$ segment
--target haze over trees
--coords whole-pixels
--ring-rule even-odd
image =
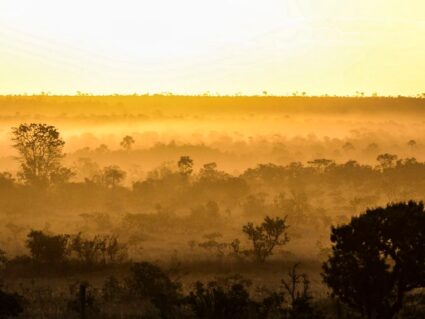
[[[0,277],[3,283],[0,292],[8,296],[7,315],[22,318],[79,318],[85,313],[86,318],[292,318],[387,318],[408,319],[424,317],[422,222],[425,185],[424,138],[418,113],[420,100],[359,97],[355,99],[298,97],[283,99],[268,96],[263,98],[227,97],[184,98],[180,97],[70,97],[10,98],[8,103],[14,104],[13,112],[6,106],[0,119],[9,136],[0,131],[0,144],[4,153],[0,160]],[[337,108],[338,102],[348,106],[343,111]],[[163,103],[171,107],[157,110]],[[401,105],[407,112],[400,116]]]

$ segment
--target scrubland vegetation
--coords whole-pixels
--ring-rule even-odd
[[[0,238],[2,286],[0,293],[0,317],[17,316],[21,318],[407,318],[424,318],[425,252],[425,214],[422,203],[425,192],[425,131],[423,127],[424,99],[403,98],[269,97],[91,96],[61,97],[34,96],[0,96],[1,147],[0,202],[1,234]]]

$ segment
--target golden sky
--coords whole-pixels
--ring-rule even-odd
[[[50,92],[60,94],[73,94],[77,91],[99,94],[122,93],[168,92],[194,94],[206,92],[226,94],[257,94],[265,90],[273,94],[285,95],[295,91],[305,91],[310,94],[353,94],[357,91],[374,92],[384,95],[414,95],[425,91],[425,0],[221,0],[72,0],[0,0],[0,94]]]

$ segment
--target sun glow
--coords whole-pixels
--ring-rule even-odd
[[[373,5],[364,0],[353,2],[330,0],[269,0],[265,1],[229,0],[201,1],[197,0],[107,1],[2,0],[0,4],[0,94],[48,91],[73,94],[77,91],[96,93],[171,92],[180,93],[201,93],[206,91],[232,94],[237,92],[255,94],[265,90],[277,94],[285,94],[298,90],[314,94],[330,93],[350,94],[357,90],[369,92],[374,91],[384,94],[413,94],[421,92],[425,77],[425,72],[416,72],[425,69],[425,21],[420,13],[425,11],[424,1],[412,0],[408,5],[395,1],[374,1]]]

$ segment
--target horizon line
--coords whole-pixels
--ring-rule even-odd
[[[425,99],[425,93],[419,93],[415,95],[405,95],[401,94],[395,95],[380,95],[376,93],[366,94],[363,92],[357,92],[351,95],[326,94],[315,95],[317,94],[308,94],[305,92],[299,92],[297,91],[291,94],[281,95],[271,94],[264,90],[262,94],[241,94],[243,93],[227,94],[214,93],[206,92],[197,94],[179,93],[168,92],[144,93],[109,93],[99,94],[77,91],[73,94],[62,94],[42,91],[38,93],[1,93],[0,97],[160,97],[208,97],[212,98],[229,97],[244,97],[248,98],[252,97],[271,98],[402,98],[421,99]]]

